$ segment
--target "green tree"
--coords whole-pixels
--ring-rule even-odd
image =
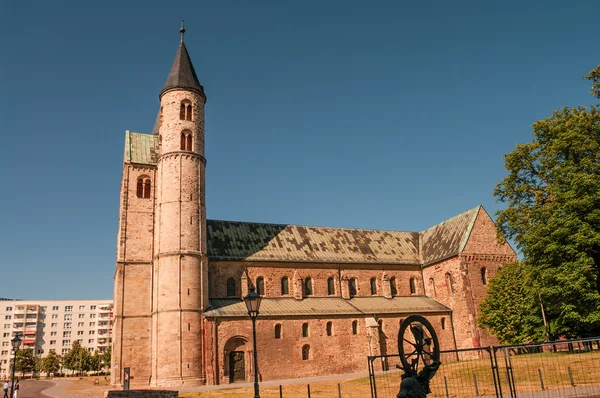
[[[85,372],[90,370],[90,360],[91,356],[89,352],[84,348],[81,345],[78,341],[74,341],[71,348],[63,357],[63,363],[64,367],[70,369],[74,372]]]
[[[497,226],[503,235],[514,240],[523,254],[528,267],[531,286],[535,294],[542,297],[545,305],[551,338],[585,336],[600,333],[600,296],[596,288],[597,272],[590,254],[591,250],[600,248],[600,108],[596,105],[589,107],[565,108],[553,112],[551,117],[536,121],[533,125],[533,141],[517,145],[516,149],[505,156],[505,167],[509,173],[497,186],[494,193],[499,201],[508,204],[507,208],[497,213]],[[600,65],[585,77],[595,83],[592,92],[600,98]]]
[[[111,346],[110,346],[101,354],[102,364],[103,368],[110,368],[111,362]]]
[[[477,321],[479,325],[489,331],[505,344],[519,344],[543,340],[545,336],[541,307],[538,302],[538,298],[530,285],[528,266],[523,263],[512,263],[504,266],[489,283],[487,294],[480,307],[480,313]]]
[[[98,351],[95,351],[93,355],[90,356],[89,361],[89,370],[93,372],[99,372],[102,368],[102,358]]]
[[[16,355],[16,365],[15,370],[22,373],[22,377],[26,373],[31,373],[35,371],[37,367],[37,359],[34,355],[32,350],[26,349],[22,350],[19,350]]]
[[[47,375],[51,373],[57,373],[60,369],[62,359],[54,350],[50,350],[47,356],[42,359],[40,365],[41,370],[47,373]]]

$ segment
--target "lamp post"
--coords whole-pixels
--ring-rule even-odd
[[[13,360],[12,376],[11,389],[11,393],[10,397],[14,397],[14,382],[16,366],[17,354],[19,350],[22,341],[18,333],[11,341],[12,347],[13,353],[14,351]]]
[[[250,291],[248,295],[244,297],[244,301],[247,307],[248,313],[252,320],[253,332],[254,363],[254,373],[255,377],[254,388],[254,398],[260,398],[259,392],[258,375],[257,347],[256,340],[256,319],[259,314],[259,310],[261,301],[261,296],[255,292],[254,286],[250,286]]]

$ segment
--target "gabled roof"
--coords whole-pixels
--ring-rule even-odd
[[[156,164],[158,157],[158,153],[157,149],[158,143],[158,136],[128,131],[126,131],[124,160],[126,163],[130,163],[152,165]]]
[[[168,77],[162,90],[161,89],[160,97],[167,90],[175,88],[180,88],[197,92],[204,96],[205,96],[202,85],[200,84],[193,66],[183,39],[182,40],[178,49]]]
[[[476,219],[478,213],[481,206],[478,206],[440,223],[422,232],[421,233],[422,253],[421,257],[423,265],[427,265],[457,255],[464,249]]]
[[[313,227],[279,224],[269,224],[211,220],[207,220],[208,244],[209,258],[216,260],[299,261],[316,262],[375,263],[420,264],[418,252],[418,233],[408,232]]]
[[[285,316],[301,316],[342,315],[368,316],[376,314],[391,314],[430,313],[451,312],[449,308],[426,296],[410,296],[406,297],[396,297],[389,299],[382,297],[357,297],[347,300],[340,297],[311,297],[300,300],[293,298],[262,298],[260,312],[262,317],[274,316],[278,317]],[[248,311],[242,299],[210,299],[210,306],[204,313],[204,317],[248,317]]]

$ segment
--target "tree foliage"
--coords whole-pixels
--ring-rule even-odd
[[[504,344],[521,344],[529,342],[542,340],[545,336],[541,307],[538,303],[538,298],[530,285],[527,266],[523,263],[512,263],[504,266],[490,281],[486,297],[480,307],[480,314],[477,320],[478,324],[492,333]]]
[[[99,372],[102,368],[102,359],[100,354],[99,354],[96,350],[93,355],[90,356],[89,361],[89,370],[93,372]]]
[[[532,289],[543,298],[546,307],[550,337],[555,338],[561,336],[574,337],[600,333],[600,296],[596,288],[597,272],[589,252],[600,247],[600,109],[597,105],[589,107],[565,108],[553,112],[551,117],[536,121],[533,125],[533,141],[517,145],[516,149],[505,156],[505,167],[509,173],[497,186],[494,193],[499,201],[508,204],[507,208],[497,213],[497,225],[501,233],[514,240],[524,256]],[[600,95],[600,65],[587,76],[595,84],[591,92]]]
[[[110,368],[111,362],[111,346],[110,346],[101,354],[102,366],[105,368]]]
[[[23,350],[19,350],[16,355],[16,365],[15,370],[22,373],[23,376],[26,373],[31,373],[37,370],[37,359],[34,355],[32,350],[25,349]]]
[[[72,343],[72,347],[63,357],[63,364],[65,368],[70,369],[77,372],[85,372],[90,370],[90,362],[91,356],[89,352],[84,348],[81,345],[78,341]]]
[[[60,370],[62,359],[54,350],[50,350],[47,356],[42,359],[40,365],[40,369],[48,374],[51,373],[56,373]]]
[[[590,89],[590,93],[595,97],[599,98],[600,100],[600,66],[599,64],[596,68],[591,71],[588,75],[584,76],[584,80],[585,79],[592,81],[592,88]]]

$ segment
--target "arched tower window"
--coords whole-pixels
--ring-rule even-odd
[[[357,287],[356,278],[352,278],[350,279],[349,280],[349,293],[350,297],[352,297],[356,296],[357,292]]]
[[[327,321],[326,328],[326,332],[327,336],[332,336],[332,323],[330,320],[328,323]]]
[[[305,279],[304,286],[304,292],[305,296],[311,296],[313,293],[312,283],[312,279],[309,277]]]
[[[302,360],[309,360],[310,354],[310,346],[308,345],[304,345],[302,348]]]
[[[413,277],[411,277],[409,281],[410,288],[410,292],[411,294],[415,294],[416,292],[416,287],[415,278]]]
[[[140,177],[139,177],[137,181],[136,192],[136,196],[139,198],[150,198],[151,196],[151,183],[150,178],[142,176]]]
[[[262,277],[258,277],[256,281],[256,288],[257,294],[263,296],[265,293],[264,278]]]
[[[370,285],[371,295],[376,295],[377,293],[377,289],[376,278],[371,278],[370,281]]]
[[[432,292],[433,297],[436,298],[437,296],[434,280],[433,278],[430,278],[429,281],[430,288]]]
[[[193,108],[190,100],[183,100],[180,105],[180,120],[183,120],[192,121],[192,112]]]
[[[352,334],[356,335],[357,333],[357,322],[355,319],[352,323]]]
[[[487,270],[484,266],[482,269],[481,267],[481,278],[483,285],[487,285]]]
[[[281,324],[276,324],[274,329],[275,339],[280,339],[281,337]]]
[[[454,289],[452,277],[450,274],[451,273],[446,273],[445,275],[447,290],[449,295],[453,294],[454,293]]]
[[[302,328],[302,337],[308,337],[309,333],[309,327],[308,323],[303,323]]]
[[[441,319],[441,329],[444,330],[446,329],[446,320],[443,316]]]
[[[227,283],[227,295],[228,297],[232,297],[236,295],[236,284],[234,279],[232,278],[228,278]]]
[[[193,140],[191,131],[187,130],[184,130],[181,134],[180,149],[183,150],[192,151],[193,149]]]
[[[396,278],[395,277],[391,277],[393,278],[390,278],[390,285],[391,295],[393,296],[397,296],[398,292],[397,294]]]
[[[335,288],[334,277],[329,277],[327,281],[328,291],[328,295],[334,295],[335,293]]]
[[[284,295],[288,295],[289,293],[289,281],[288,277],[283,277],[281,280],[281,294]]]
[[[180,120],[185,120],[186,106],[183,102],[180,105]]]
[[[186,120],[191,121],[192,121],[192,105],[190,104],[189,103],[186,107]]]

